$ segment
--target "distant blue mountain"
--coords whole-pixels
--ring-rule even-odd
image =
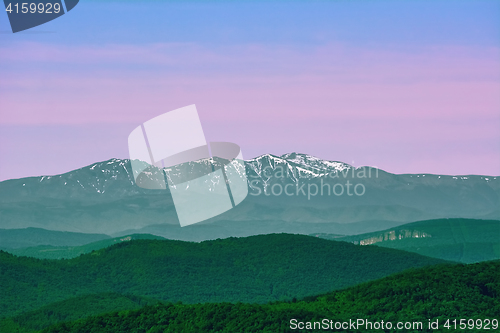
[[[0,248],[8,249],[12,249],[37,246],[42,245],[65,246],[79,246],[94,242],[112,238],[110,236],[103,234],[90,234],[71,232],[55,231],[38,228],[28,227],[30,228],[18,229],[0,229]]]
[[[245,162],[249,183],[249,195],[240,205],[214,218],[186,228],[221,228],[219,224],[250,221],[245,228],[255,235],[265,230],[272,231],[270,227],[262,227],[262,221],[271,221],[286,233],[287,223],[301,224],[300,232],[305,233],[321,232],[321,224],[325,232],[350,234],[387,229],[396,225],[421,220],[446,217],[500,219],[500,178],[492,176],[453,176],[422,174],[409,174],[397,175],[373,168],[355,168],[342,162],[326,161],[304,154],[291,153],[280,156],[264,155]],[[170,228],[180,230],[174,205],[168,190],[146,190],[135,185],[129,160],[111,159],[60,175],[23,178],[0,182],[0,228],[10,229],[31,227],[87,233],[121,234],[154,225],[164,224]],[[359,230],[360,222],[369,225],[371,221],[376,221],[366,230]],[[179,170],[189,172],[190,164],[185,164]],[[345,192],[339,196],[333,193],[334,186],[338,195],[342,186]],[[346,227],[334,229],[337,224]],[[190,163],[208,163],[204,161]]]

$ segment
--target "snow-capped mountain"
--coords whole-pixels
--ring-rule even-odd
[[[0,182],[0,198],[7,200],[16,200],[20,197],[43,197],[67,199],[78,198],[89,200],[93,198],[100,200],[114,199],[127,196],[132,196],[140,194],[150,194],[150,190],[140,188],[135,183],[131,166],[130,160],[114,158],[106,161],[94,163],[85,167],[59,175],[31,177],[9,180]],[[264,170],[274,171],[279,166],[290,170],[289,175],[299,175],[303,177],[315,177],[327,174],[330,172],[341,171],[351,168],[347,163],[324,161],[312,156],[302,154],[290,153],[279,157],[267,154],[244,162],[248,173],[260,175],[265,178]],[[205,166],[200,169],[205,170],[211,163],[219,168],[222,162],[211,159],[206,159],[195,162],[185,163],[176,170],[176,167],[166,169],[169,174],[183,173],[192,174],[199,171],[201,164]]]
[[[233,221],[276,221],[300,223],[352,223],[372,220],[404,223],[431,218],[448,217],[491,218],[500,219],[500,177],[480,176],[452,176],[421,174],[394,175],[375,168],[361,167],[356,168],[343,162],[327,161],[304,154],[291,153],[280,156],[264,155],[244,162],[249,186],[249,194],[241,204],[206,223],[224,220]],[[40,227],[57,230],[112,233],[127,229],[134,229],[153,224],[168,223],[173,226],[178,226],[178,220],[169,190],[149,190],[138,187],[134,180],[130,161],[126,159],[109,159],[60,175],[23,178],[0,182],[0,228]],[[172,167],[170,173],[192,174],[201,167],[220,167],[221,161],[206,160],[187,163],[176,171]]]
[[[97,196],[102,199],[110,196],[115,197],[119,197],[127,195],[135,195],[144,191],[136,186],[131,171],[129,160],[123,160],[114,158],[107,161],[100,162],[66,173],[58,175],[48,176],[31,177],[11,180],[0,182],[0,197],[4,200],[17,200],[20,198],[32,198],[36,197],[89,200]]]
[[[313,170],[319,173],[326,173],[330,172],[343,171],[346,169],[352,168],[352,166],[342,162],[326,161],[310,155],[294,153],[288,153],[279,157],[285,160],[289,163],[298,167],[302,167],[308,170]]]
[[[350,165],[340,162],[325,161],[309,155],[294,153],[289,153],[278,157],[273,155],[267,154],[258,157],[247,161],[247,168],[260,177],[264,179],[269,177],[269,172],[267,173],[264,171],[269,170],[283,169],[283,171],[287,173],[290,178],[297,179],[295,178],[319,177],[327,175],[333,172],[344,171],[352,168]]]

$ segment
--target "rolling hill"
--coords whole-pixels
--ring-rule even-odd
[[[17,332],[32,332],[63,321],[69,321],[113,311],[130,310],[137,309],[147,305],[158,304],[160,301],[148,298],[130,295],[122,295],[115,293],[101,293],[99,294],[91,294],[70,298],[62,301],[49,304],[36,310],[27,312],[10,318],[0,318],[0,332],[10,333]]]
[[[436,258],[466,263],[471,263],[490,260],[500,259],[500,220],[448,219],[438,219],[411,223],[380,231],[358,235],[341,237],[337,235],[316,234],[320,237],[351,242],[355,244],[368,245],[372,244],[378,246],[409,251]]]
[[[299,300],[261,304],[227,303],[183,304],[161,303],[136,310],[136,303],[132,304],[130,310],[123,311],[119,304],[114,312],[85,318],[68,323],[60,323],[45,329],[43,333],[84,332],[198,332],[202,333],[217,332],[305,332],[310,330],[297,327],[317,324],[316,329],[327,332],[372,332],[374,326],[383,324],[386,331],[397,331],[398,322],[405,326],[398,331],[413,332],[438,332],[461,331],[474,332],[495,331],[499,328],[498,315],[500,311],[500,260],[469,265],[442,265],[410,270],[349,288]],[[49,314],[40,310],[33,312],[31,317],[21,316],[7,319],[0,323],[6,329],[16,330],[30,328],[42,329],[54,323]],[[70,308],[55,304],[45,307],[67,318],[74,311]],[[361,318],[359,325],[352,326],[349,320],[357,322]],[[465,318],[464,327],[460,328],[460,321]],[[438,327],[428,327],[431,322]],[[99,308],[92,313],[98,314]],[[343,322],[348,324],[342,329]],[[104,298],[96,294],[95,298]]]
[[[284,234],[274,234],[240,238],[231,238],[195,243],[167,240],[136,240],[121,243],[69,260],[43,260],[25,257],[18,257],[0,250],[0,312],[5,316],[32,310],[51,303],[64,300],[71,297],[104,292],[111,292],[149,297],[167,301],[181,301],[190,303],[205,302],[256,302],[261,303],[307,296],[342,288],[389,275],[409,268],[433,265],[444,261],[394,249],[360,246],[344,242],[336,242],[308,236]]]
[[[133,233],[141,233],[152,234],[175,240],[194,241],[212,240],[220,238],[235,237],[246,237],[254,235],[277,233],[290,233],[307,235],[315,232],[332,233],[342,235],[346,235],[382,230],[399,225],[402,223],[389,221],[374,221],[374,220],[350,223],[323,223],[301,222],[274,220],[249,220],[245,221],[235,220],[219,220],[221,221],[206,222],[198,223],[187,227],[181,228],[178,226],[164,223],[147,226],[143,228],[127,230],[114,234],[115,237],[119,237]],[[257,205],[254,209],[258,210],[261,206]]]
[[[42,245],[34,247],[7,249],[5,251],[18,256],[23,256],[44,259],[71,259],[90,252],[111,246],[118,243],[123,242],[140,239],[165,239],[159,236],[146,234],[133,234],[131,235],[125,235],[121,237],[111,238],[98,241],[79,246],[52,246]]]

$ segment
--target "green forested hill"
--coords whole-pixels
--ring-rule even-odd
[[[451,218],[449,219],[441,219],[421,221],[402,225],[382,231],[374,232],[351,236],[338,237],[337,235],[317,234],[321,238],[338,240],[351,242],[356,244],[367,245],[371,244],[383,247],[405,250],[440,259],[468,263],[500,259],[500,220],[486,220]]]
[[[24,256],[42,259],[68,259],[77,257],[80,255],[92,252],[92,251],[97,250],[122,242],[140,239],[166,239],[162,237],[148,234],[132,234],[119,237],[101,240],[80,246],[54,246],[42,245],[34,247],[19,248],[13,249],[6,249],[6,251],[17,256]]]
[[[270,301],[298,298],[342,288],[389,275],[410,268],[437,264],[443,261],[397,250],[375,247],[358,246],[344,242],[335,242],[308,236],[284,234],[273,234],[240,238],[234,238],[196,243],[166,240],[138,240],[122,243],[68,260],[42,260],[25,257],[17,257],[0,250],[0,314],[7,316],[35,309],[50,303],[81,295],[105,292],[112,292],[150,297],[166,301],[181,301],[190,303],[205,302],[251,302],[264,303]]]
[[[150,299],[142,297],[130,295],[122,295],[115,293],[101,293],[99,294],[86,295],[70,298],[66,300],[49,304],[42,307],[36,310],[26,312],[10,318],[0,318],[0,332],[4,333],[23,332],[31,332],[36,331],[57,323],[61,322],[74,320],[113,311],[130,310],[137,309],[146,305],[159,304],[159,300]]]
[[[443,265],[411,270],[378,280],[362,284],[343,290],[305,299],[300,301],[278,302],[262,305],[237,303],[199,304],[193,305],[168,303],[145,307],[138,310],[115,312],[83,319],[69,323],[62,323],[44,330],[45,333],[82,332],[146,332],[151,333],[188,332],[304,332],[312,330],[291,329],[290,322],[292,318],[300,322],[321,322],[326,318],[329,325],[361,319],[366,321],[355,329],[319,329],[315,331],[334,332],[388,332],[392,330],[374,330],[365,325],[367,320],[372,323],[384,321],[385,325],[390,322],[393,328],[400,322],[409,322],[412,327],[398,331],[411,332],[474,332],[497,331],[500,312],[500,261],[467,265]],[[483,326],[490,320],[489,330],[478,330],[477,326],[462,328],[444,328],[447,319],[465,319],[474,319],[474,325],[478,324],[480,319]],[[438,321],[439,329],[428,329],[429,318],[432,322]],[[422,323],[421,329],[417,326]]]

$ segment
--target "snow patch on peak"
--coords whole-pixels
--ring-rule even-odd
[[[309,155],[305,154],[292,152],[293,153],[288,153],[281,156],[279,156],[283,159],[290,160],[290,161],[297,160],[302,161],[307,160],[312,161],[316,161],[320,160],[319,158]]]
[[[245,161],[250,164],[257,163],[257,165],[261,165],[263,162],[266,163],[266,161],[271,164],[280,164],[287,163],[287,161],[279,157],[269,154],[265,154],[249,160]]]
[[[248,161],[257,161],[265,158],[272,159],[282,159],[278,157],[270,154],[264,154]]]
[[[315,169],[319,171],[342,171],[346,169],[350,169],[352,167],[346,163],[334,161],[329,161],[323,160],[314,156],[294,152],[292,153],[285,154],[280,157],[289,162],[311,169]]]

